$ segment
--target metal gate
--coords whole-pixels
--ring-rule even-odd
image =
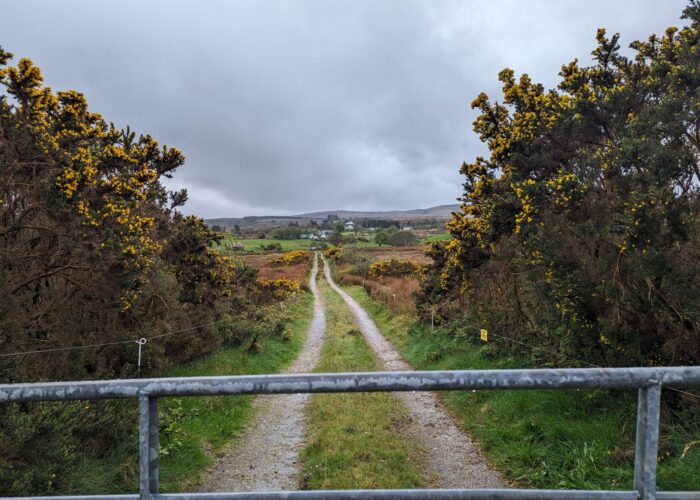
[[[199,499],[203,500],[309,498],[376,498],[387,499],[410,498],[500,498],[537,499],[564,498],[591,499],[613,498],[626,499],[700,499],[700,492],[656,492],[657,454],[661,389],[665,387],[700,387],[700,366],[694,367],[500,370],[433,371],[350,373],[250,376],[169,378],[18,384],[0,385],[0,403],[44,401],[138,398],[140,405],[139,440],[139,493],[130,495],[97,495],[38,497],[23,498],[73,499],[108,498],[112,499],[171,500]],[[478,489],[354,490],[233,493],[189,493],[159,494],[158,421],[158,398],[176,396],[202,396],[264,394],[468,390],[558,389],[565,388],[591,389],[595,388],[638,389],[638,401],[633,491],[504,489]]]

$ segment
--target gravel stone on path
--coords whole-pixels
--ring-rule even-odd
[[[425,461],[428,468],[428,480],[432,486],[442,488],[502,488],[508,486],[499,473],[490,466],[476,445],[458,426],[450,414],[443,406],[433,392],[399,392],[395,395],[404,403],[409,410],[413,420],[411,436],[426,449],[427,456]],[[374,322],[358,302],[334,283],[330,271],[330,267],[324,258],[324,271],[327,282],[343,299],[351,311],[359,328],[369,344],[382,363],[386,371],[409,371],[414,369],[401,356],[399,352],[385,339]]]
[[[301,465],[299,461],[299,454],[305,443],[305,418],[304,409],[310,394],[295,394],[291,395],[260,395],[254,401],[256,419],[234,445],[226,449],[212,467],[201,477],[196,492],[269,491],[294,490],[299,489]],[[308,286],[314,297],[313,316],[303,348],[296,360],[286,373],[301,373],[312,372],[319,360],[326,326],[325,311],[316,282],[318,271],[318,258],[315,254]]]

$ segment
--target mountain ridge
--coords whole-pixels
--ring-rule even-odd
[[[340,219],[376,219],[380,220],[385,219],[399,220],[416,219],[450,219],[452,211],[459,211],[460,204],[446,204],[426,208],[405,210],[374,211],[330,210],[303,213],[292,215],[267,215],[257,216],[209,218],[204,220],[210,225],[217,225],[230,228],[235,225],[242,226],[262,226],[293,222],[304,223],[313,220],[317,221],[326,219],[329,215],[336,216]]]

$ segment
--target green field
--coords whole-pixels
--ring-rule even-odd
[[[331,246],[330,242],[324,241],[304,239],[284,240],[267,238],[263,239],[244,239],[234,238],[230,235],[226,235],[224,240],[217,244],[216,249],[225,251],[232,242],[239,242],[244,244],[244,251],[248,252],[261,250],[261,246],[275,243],[279,243],[282,247],[282,251],[288,251],[302,249],[308,249],[312,246],[316,246],[325,244]],[[346,247],[374,247],[378,245],[372,241],[365,242],[358,241],[350,244],[342,244]]]
[[[453,238],[451,234],[447,233],[443,233],[439,234],[433,235],[423,238],[422,238],[421,242],[424,243],[436,242],[443,241],[447,241]]]

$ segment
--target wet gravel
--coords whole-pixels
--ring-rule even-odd
[[[478,447],[458,426],[451,415],[432,392],[400,392],[394,394],[408,407],[412,420],[410,435],[425,451],[424,463],[427,468],[427,479],[431,487],[446,488],[502,488],[508,486],[499,473],[493,469],[479,451]],[[385,339],[374,322],[360,305],[349,295],[334,283],[327,262],[325,262],[325,277],[329,284],[343,299],[351,311],[359,328],[367,341],[387,371],[406,371],[414,369],[401,356],[397,350]]]
[[[300,482],[301,466],[299,455],[305,443],[305,419],[304,408],[310,395],[305,394],[259,396],[254,401],[256,419],[236,444],[223,450],[213,466],[202,477],[195,491],[207,492],[224,491],[265,491],[298,490]],[[325,309],[320,297],[316,281],[318,270],[318,258],[314,257],[309,285],[314,297],[313,316],[305,343],[299,356],[286,373],[304,373],[312,371],[318,362],[325,332]]]

